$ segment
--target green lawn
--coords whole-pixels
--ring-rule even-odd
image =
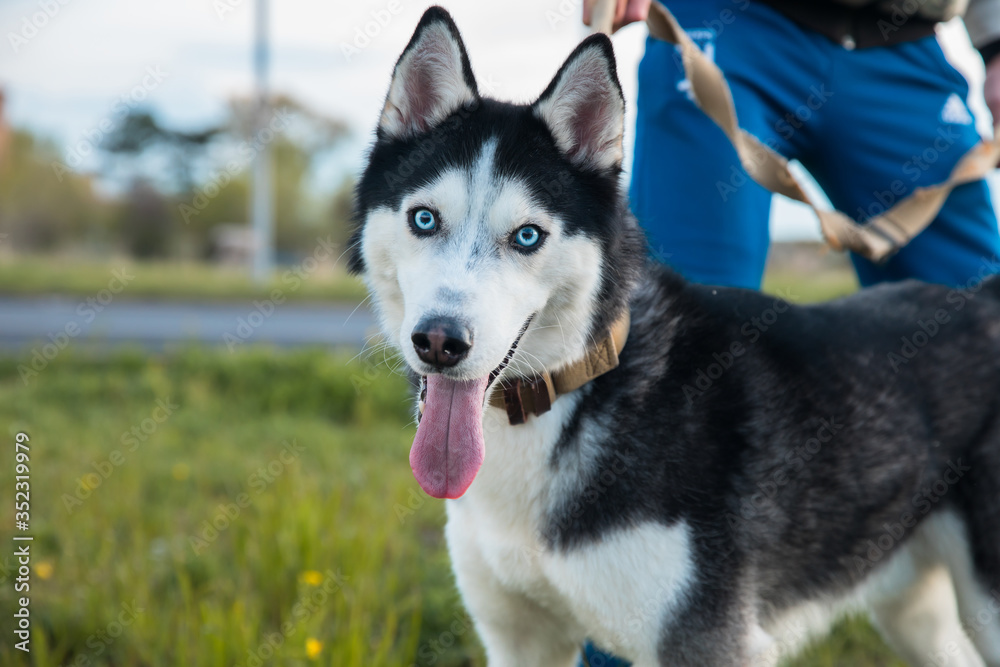
[[[245,270],[203,263],[112,261],[92,261],[43,255],[0,257],[0,295],[33,296],[47,294],[76,295],[93,295],[107,288],[115,277],[126,284],[120,292],[121,298],[211,300],[255,299],[269,297],[274,290],[280,290],[283,296],[291,300],[336,301],[360,301],[366,294],[361,281],[346,274],[343,260],[334,268],[317,264],[311,255],[297,265],[278,267],[272,281],[265,285],[254,284]],[[118,282],[111,285],[117,290]]]
[[[846,269],[825,270],[806,276],[786,270],[778,270],[770,269],[765,275],[762,287],[763,291],[780,295],[791,302],[802,303],[820,302],[851,294],[858,289],[857,279],[853,271]]]
[[[26,385],[17,373],[18,357],[0,358],[0,424],[4,424],[12,470],[14,434],[22,430],[30,435],[32,567],[31,582],[32,654],[15,651],[9,636],[0,645],[0,665],[226,666],[263,664],[353,666],[483,666],[485,661],[453,585],[442,538],[443,503],[425,497],[410,474],[406,456],[413,434],[407,385],[385,367],[317,350],[293,351],[252,348],[235,353],[194,349],[167,357],[126,351],[103,357],[75,352],[71,347]],[[855,618],[840,625],[832,638],[810,650],[795,666],[898,666],[866,622]],[[812,300],[852,290],[852,282],[844,277],[796,281],[789,294],[780,279],[767,287],[796,300]],[[13,588],[16,565],[9,546],[0,555],[0,613],[9,620],[16,604]],[[0,541],[12,545],[10,518],[0,526]]]
[[[420,647],[444,636],[455,619],[465,620],[451,581],[441,535],[442,505],[424,500],[406,462],[412,434],[405,383],[385,371],[318,351],[286,353],[258,350],[234,355],[194,350],[167,360],[129,353],[102,360],[65,352],[25,388],[11,359],[0,361],[0,423],[5,424],[12,470],[14,433],[24,430],[31,438],[33,573],[31,596],[34,665],[245,665],[249,652],[278,643],[279,664],[305,664],[309,639],[318,665],[408,665]],[[440,653],[437,665],[461,665],[476,651],[470,631]],[[11,549],[4,548],[0,605],[7,620],[13,604]],[[0,645],[0,665],[28,664],[7,638]],[[123,629],[115,623],[125,604],[144,609]],[[4,545],[11,545],[9,518],[0,532]]]

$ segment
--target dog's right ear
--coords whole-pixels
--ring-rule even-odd
[[[466,50],[456,25],[447,11],[434,5],[424,13],[410,41],[397,62],[378,127],[378,138],[404,139],[428,130],[465,104],[479,100],[478,91]]]

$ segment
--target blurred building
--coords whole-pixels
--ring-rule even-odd
[[[252,260],[254,247],[254,237],[252,229],[247,224],[219,224],[212,231],[212,259],[221,264],[249,267]]]

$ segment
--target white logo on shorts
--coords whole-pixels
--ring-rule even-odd
[[[694,43],[705,55],[710,61],[714,62],[715,54],[715,46],[716,34],[715,30],[706,28],[698,28],[685,31]],[[685,78],[677,83],[677,90],[686,94],[689,100],[694,101],[694,97],[689,79]],[[675,58],[679,69],[683,71],[683,63],[681,57],[681,51],[679,45],[675,49]]]
[[[957,94],[952,93],[947,99],[940,113],[940,120],[944,123],[960,125],[970,125],[975,121],[964,102]]]

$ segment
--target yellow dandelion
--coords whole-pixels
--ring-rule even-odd
[[[323,649],[323,642],[314,638],[307,638],[305,647],[308,658],[313,659],[317,658]]]
[[[300,580],[305,583],[312,586],[318,586],[323,583],[323,575],[319,571],[313,570],[304,571],[300,576]]]
[[[172,475],[175,480],[180,481],[186,480],[190,474],[190,467],[185,463],[181,462],[174,465],[172,469]]]
[[[39,578],[43,580],[47,580],[52,576],[54,568],[52,562],[45,560],[38,563],[35,567],[35,571]]]

